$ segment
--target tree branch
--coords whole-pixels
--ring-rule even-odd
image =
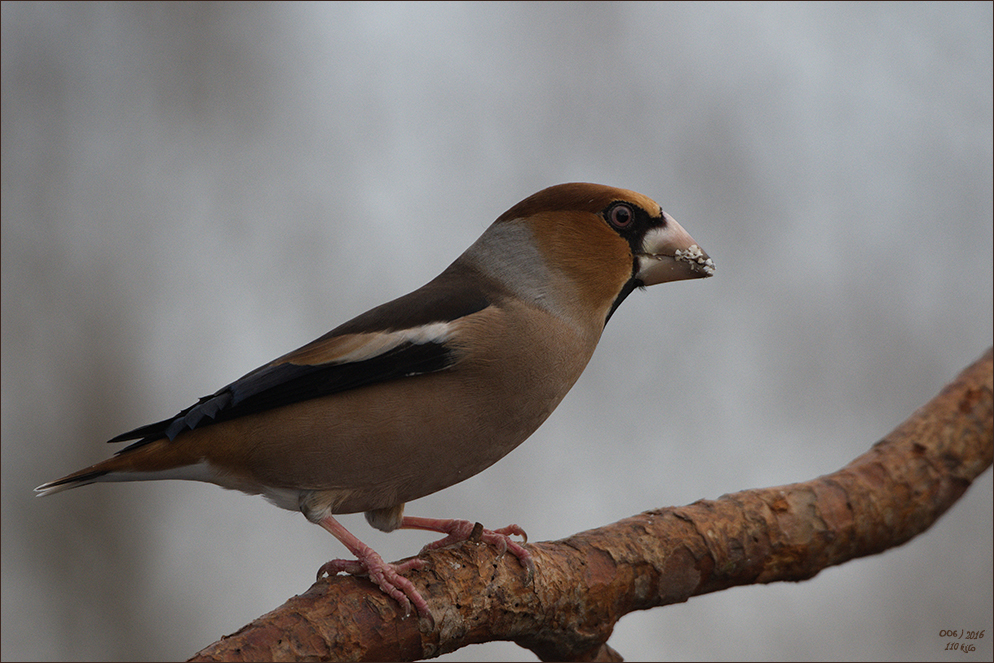
[[[318,581],[308,591],[198,653],[192,660],[411,660],[434,657],[474,643],[508,639],[535,652],[542,660],[622,660],[606,643],[616,622],[628,612],[686,601],[690,597],[740,585],[809,579],[825,568],[900,545],[929,528],[991,464],[994,453],[994,360],[990,349],[927,404],[867,452],[838,471],[803,483],[745,491],[688,505],[654,510],[561,540],[530,545],[538,571],[532,583],[525,585],[525,570],[510,556],[500,557],[491,546],[469,543],[424,554],[425,568],[407,574],[429,602],[436,624],[401,615],[399,607],[364,578],[341,576]]]

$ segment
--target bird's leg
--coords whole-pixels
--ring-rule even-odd
[[[431,613],[426,602],[411,582],[400,574],[412,569],[419,568],[425,564],[424,560],[413,558],[398,564],[385,563],[381,556],[361,541],[329,514],[317,523],[334,536],[356,556],[357,560],[333,560],[322,565],[318,572],[318,578],[325,574],[334,575],[342,571],[354,575],[367,575],[383,592],[397,601],[404,609],[406,614],[410,614],[412,602],[420,615],[432,619]]]
[[[432,550],[468,540],[474,535],[475,525],[471,521],[454,519],[439,519],[405,516],[398,528],[427,530],[446,534],[447,536],[424,546],[423,550]],[[535,571],[534,561],[530,553],[518,543],[510,538],[511,535],[522,536],[523,542],[527,542],[527,534],[516,523],[496,530],[482,529],[479,540],[497,547],[501,554],[507,551],[511,552],[528,571],[527,582],[533,578]]]

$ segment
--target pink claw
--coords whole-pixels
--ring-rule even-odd
[[[446,534],[443,538],[426,545],[422,550],[432,550],[469,540],[473,535],[477,525],[466,520],[450,519],[433,519],[417,517],[404,517],[400,528],[428,530]],[[535,565],[531,554],[517,542],[510,538],[511,535],[522,536],[523,542],[527,542],[527,535],[518,525],[514,524],[494,530],[480,528],[479,541],[496,546],[501,554],[508,552],[515,556],[528,572],[526,582],[531,582],[535,573]]]
[[[420,568],[426,563],[422,560],[413,558],[398,564],[385,563],[381,556],[355,537],[331,516],[327,516],[318,523],[337,538],[356,556],[357,560],[346,560],[338,559],[327,562],[318,570],[318,579],[325,574],[336,575],[343,571],[352,575],[367,575],[386,594],[398,602],[409,616],[412,602],[419,615],[434,621],[427,603],[411,582],[400,574],[415,568]]]

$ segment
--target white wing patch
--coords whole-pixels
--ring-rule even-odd
[[[379,332],[371,334],[357,334],[344,337],[339,341],[341,353],[333,359],[335,363],[347,363],[363,361],[383,354],[403,344],[410,343],[419,345],[430,343],[444,343],[451,338],[453,331],[453,324],[449,322],[439,322],[408,329],[386,332]]]

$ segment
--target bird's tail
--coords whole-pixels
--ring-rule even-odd
[[[60,478],[43,484],[34,489],[39,497],[98,482],[116,482],[177,479],[210,480],[204,473],[203,464],[198,462],[200,458],[190,455],[182,444],[173,443],[163,438],[151,443],[130,447],[103,461]]]
[[[42,484],[34,489],[38,497],[44,496],[97,482],[104,480],[110,471],[107,469],[100,469],[101,463],[79,471],[78,471],[56,480]]]

